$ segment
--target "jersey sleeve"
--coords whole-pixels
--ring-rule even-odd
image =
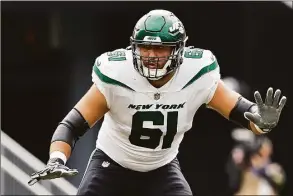
[[[98,89],[104,96],[106,100],[108,108],[110,109],[112,101],[113,95],[112,97],[111,85],[107,84],[105,81],[105,77],[107,77],[102,72],[103,67],[105,67],[106,62],[104,62],[104,54],[102,54],[102,55],[96,58],[93,66],[92,73],[92,81]]]

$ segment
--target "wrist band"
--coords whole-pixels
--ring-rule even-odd
[[[50,159],[53,158],[59,158],[64,162],[64,166],[66,164],[67,160],[67,158],[64,153],[63,153],[59,151],[55,151],[50,154]]]

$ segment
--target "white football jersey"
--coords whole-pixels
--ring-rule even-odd
[[[156,169],[170,162],[177,156],[179,147],[185,132],[192,128],[192,123],[195,113],[201,105],[209,102],[213,96],[220,78],[219,66],[214,55],[208,50],[189,48],[185,48],[183,62],[170,81],[160,88],[155,88],[142,76],[134,69],[132,54],[131,50],[120,49],[115,51],[103,54],[96,59],[93,69],[92,76],[93,81],[99,90],[104,94],[110,111],[104,115],[104,119],[97,138],[96,147],[99,148],[120,165],[126,168],[137,171],[145,172]]]

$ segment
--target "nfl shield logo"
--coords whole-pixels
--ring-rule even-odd
[[[154,95],[154,99],[157,100],[161,99],[160,98],[160,94],[159,93],[155,93]]]

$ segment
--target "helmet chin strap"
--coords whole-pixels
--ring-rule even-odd
[[[142,66],[142,70],[144,75],[148,76],[147,78],[150,80],[158,80],[162,78],[166,75],[167,71],[167,67],[171,64],[171,60],[169,59],[165,64],[163,68],[159,69],[150,69],[145,66],[141,60]]]
[[[163,77],[150,78],[146,78],[149,80],[156,81],[164,77],[162,76]]]

